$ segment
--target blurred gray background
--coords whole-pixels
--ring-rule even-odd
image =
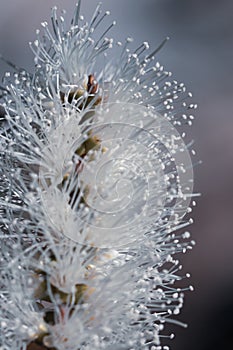
[[[194,224],[191,231],[197,244],[193,251],[182,257],[184,272],[190,271],[192,275],[190,282],[195,286],[195,293],[187,293],[185,306],[179,319],[189,323],[188,329],[172,328],[177,335],[171,343],[172,350],[233,349],[233,301],[232,297],[233,287],[233,209],[233,117],[232,113],[233,85],[233,0],[102,0],[104,9],[112,11],[112,19],[117,19],[117,25],[113,31],[113,36],[122,39],[129,36],[133,36],[137,45],[142,41],[149,41],[153,49],[168,35],[171,39],[159,54],[158,58],[167,69],[172,71],[174,79],[185,82],[186,86],[191,90],[199,107],[196,113],[196,119],[192,132],[198,154],[197,158],[203,160],[203,164],[195,168],[195,190],[203,193],[194,212]],[[32,69],[33,61],[28,42],[35,39],[35,29],[40,28],[40,22],[49,19],[51,6],[57,5],[61,9],[65,8],[70,17],[74,8],[75,0],[0,0],[0,53],[27,69]],[[82,12],[88,20],[98,2],[94,0],[83,0]],[[0,75],[8,68],[0,62]]]

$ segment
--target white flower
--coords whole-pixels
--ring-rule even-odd
[[[182,119],[190,125],[193,117],[186,114],[185,110],[193,109],[196,105],[186,103],[184,99],[189,97],[183,84],[167,81],[170,75],[155,60],[156,50],[150,54],[148,43],[144,43],[132,53],[129,49],[131,40],[127,39],[125,45],[117,43],[120,51],[116,61],[109,58],[114,41],[106,36],[112,25],[99,36],[95,33],[109,12],[102,15],[99,6],[90,23],[81,24],[80,0],[71,27],[65,30],[64,18],[57,19],[56,8],[52,14],[53,35],[44,22],[44,35],[42,40],[39,33],[34,45],[36,68],[33,76],[23,71],[16,73],[13,80],[6,80],[5,117],[7,125],[1,134],[2,146],[0,163],[2,171],[1,200],[3,218],[1,238],[4,250],[2,261],[3,288],[0,297],[2,332],[0,343],[5,349],[25,349],[33,341],[58,350],[91,349],[137,349],[154,345],[159,349],[161,331],[165,322],[179,323],[172,316],[178,314],[183,304],[183,290],[175,287],[181,267],[173,255],[192,248],[188,233],[174,233],[178,229],[182,229],[192,222],[184,220],[184,215],[191,211],[189,204],[192,193],[192,167],[187,147],[175,127],[182,125]],[[12,306],[6,311],[6,300]],[[12,321],[16,314],[17,326]]]

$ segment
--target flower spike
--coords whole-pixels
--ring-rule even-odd
[[[153,52],[146,41],[133,50],[131,37],[123,43],[114,41],[109,35],[116,22],[105,26],[105,19],[109,12],[103,12],[99,3],[89,23],[84,22],[80,12],[81,0],[77,4],[70,26],[53,8],[51,17],[52,29],[43,21],[41,31],[36,32],[36,40],[30,44],[34,54],[35,68],[32,74],[11,65],[14,73],[6,73],[2,93],[0,114],[1,128],[0,157],[1,181],[0,185],[1,239],[0,346],[6,350],[31,350],[35,348],[47,350],[142,349],[165,350],[164,341],[175,336],[167,334],[165,326],[168,322],[187,327],[175,318],[183,306],[184,292],[194,287],[180,288],[176,286],[183,277],[177,255],[191,249],[194,245],[187,228],[193,221],[186,217],[194,205],[192,162],[190,156],[192,144],[184,141],[185,134],[177,132],[184,126],[192,124],[195,105],[183,84],[171,79],[171,75],[155,58],[168,39],[167,37]],[[112,57],[113,46],[117,53]]]

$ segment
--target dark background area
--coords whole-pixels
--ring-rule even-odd
[[[187,293],[184,309],[179,319],[190,324],[186,330],[173,325],[172,329],[176,334],[175,339],[170,342],[172,350],[233,349],[233,303],[232,299],[233,285],[233,209],[233,136],[232,94],[233,90],[233,0],[103,0],[103,8],[112,12],[112,18],[117,20],[117,25],[113,31],[113,36],[121,39],[133,35],[136,44],[148,40],[153,49],[168,35],[171,39],[159,54],[158,58],[165,67],[173,72],[173,77],[179,81],[183,81],[192,92],[199,107],[196,113],[196,118],[192,131],[196,151],[203,164],[195,168],[195,191],[203,193],[193,214],[194,223],[191,229],[192,235],[197,244],[193,251],[181,257],[185,272],[192,272],[191,282],[195,287],[195,292]],[[35,29],[40,28],[40,22],[49,19],[51,6],[57,5],[61,9],[66,8],[69,17],[74,9],[75,0],[16,0],[0,0],[0,53],[19,65],[29,69],[33,67],[33,57],[27,43],[35,39]],[[98,2],[94,0],[83,0],[82,12],[88,20]],[[8,68],[0,62],[0,75]]]

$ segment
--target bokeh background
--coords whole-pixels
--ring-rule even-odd
[[[159,54],[158,58],[168,70],[172,70],[174,79],[185,82],[186,86],[193,92],[194,99],[199,105],[192,133],[198,155],[197,159],[201,159],[204,163],[195,167],[195,191],[203,193],[194,212],[194,224],[191,230],[193,237],[197,243],[193,251],[181,257],[185,272],[190,271],[192,275],[190,282],[195,286],[195,292],[187,293],[184,309],[179,319],[188,323],[189,327],[185,330],[175,326],[171,328],[177,333],[175,339],[168,342],[173,350],[233,349],[233,235],[232,231],[233,223],[233,117],[232,112],[233,90],[233,0],[103,0],[103,7],[112,12],[113,19],[117,19],[117,25],[113,31],[113,36],[120,39],[133,35],[136,44],[148,40],[153,49],[168,35],[171,39]],[[57,5],[61,9],[65,8],[70,17],[74,8],[75,0],[0,0],[0,53],[21,66],[30,70],[34,64],[28,43],[35,39],[35,29],[40,28],[40,21],[49,20],[51,6]],[[82,0],[82,12],[88,20],[97,3],[97,0]],[[0,61],[0,76],[8,67]]]

